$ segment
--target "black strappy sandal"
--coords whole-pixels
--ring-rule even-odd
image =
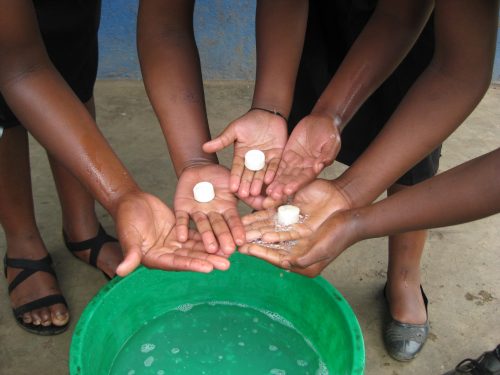
[[[55,335],[62,333],[69,327],[69,320],[65,325],[59,326],[52,324],[48,326],[37,325],[30,323],[25,323],[22,318],[23,314],[40,308],[47,307],[60,303],[68,307],[65,299],[60,293],[46,296],[12,309],[16,321],[22,328],[31,333],[44,336]],[[57,277],[52,267],[52,258],[48,255],[40,260],[19,259],[4,257],[4,273],[7,278],[7,267],[22,269],[8,286],[9,296],[15,288],[29,277],[37,272],[46,272],[52,275],[57,281]]]
[[[112,236],[108,235],[102,226],[103,225],[99,225],[99,229],[97,235],[90,239],[79,242],[72,242],[68,241],[68,237],[63,229],[63,234],[64,242],[68,250],[76,257],[81,260],[81,258],[77,257],[75,253],[78,252],[88,250],[90,249],[89,264],[94,267],[98,269],[97,262],[98,257],[103,245],[108,242],[118,242],[118,240]],[[105,277],[109,280],[111,280],[111,277],[107,275],[104,271],[101,271]]]

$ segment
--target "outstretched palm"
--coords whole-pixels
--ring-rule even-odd
[[[227,269],[229,265],[227,259],[206,252],[202,243],[196,239],[194,232],[189,233],[189,239],[182,243],[178,241],[174,230],[175,220],[173,213],[164,203],[154,196],[141,192],[135,192],[127,195],[121,200],[116,213],[116,226],[117,234],[124,252],[124,259],[117,269],[117,274],[124,276],[131,272],[141,263],[148,267],[169,270],[187,270],[201,272],[208,272],[215,268],[220,269]]]
[[[285,120],[273,114],[262,111],[257,110],[249,112],[233,122],[216,138],[204,145],[203,149],[207,152],[216,152],[234,143],[234,151],[230,182],[230,190],[242,198],[261,195],[263,184],[268,184],[273,181],[280,162],[287,137],[287,130]],[[246,169],[244,164],[245,154],[253,148],[264,152],[266,159],[265,168],[256,172]]]
[[[179,178],[174,200],[174,206],[177,223],[176,228],[178,239],[183,242],[187,240],[188,236],[189,217],[193,219],[200,233],[204,244],[208,252],[214,253],[221,249],[223,254],[228,255],[232,253],[237,245],[242,245],[245,241],[245,233],[237,209],[237,199],[229,189],[229,170],[223,166],[212,164],[197,166],[186,169]],[[212,201],[205,203],[196,202],[193,195],[193,186],[202,181],[210,182],[214,186],[215,197]]]

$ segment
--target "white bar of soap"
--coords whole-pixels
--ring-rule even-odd
[[[245,155],[245,167],[250,170],[254,171],[258,171],[263,169],[265,165],[265,155],[262,151],[258,150],[249,150]]]
[[[193,189],[193,193],[195,200],[201,203],[205,203],[209,202],[215,198],[215,193],[213,185],[209,182],[200,182],[195,185]]]
[[[283,205],[278,208],[278,224],[286,226],[291,225],[297,223],[299,220],[300,211],[299,207],[291,205]]]

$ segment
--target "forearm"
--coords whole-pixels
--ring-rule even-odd
[[[337,184],[349,198],[353,207],[360,207],[370,203],[409,169],[434,149],[456,129],[474,109],[488,88],[491,78],[497,24],[498,2],[486,0],[475,2],[441,0],[436,7],[436,50],[432,61],[429,66],[414,84],[384,128],[368,148],[345,173],[336,180]]]
[[[454,225],[479,219],[500,212],[500,148],[490,153],[472,160],[435,177],[391,196],[373,205],[353,211],[351,215],[359,234],[359,239],[363,239],[377,237],[416,230]]]
[[[321,96],[313,109],[313,113],[326,113],[333,119],[335,124],[342,130],[365,101],[387,78],[396,68],[407,54],[417,39],[429,17],[433,7],[433,1],[397,0],[381,0],[370,19],[348,53],[338,70]]]
[[[148,95],[158,118],[169,148],[170,155],[177,175],[180,175],[185,168],[198,163],[217,163],[217,156],[203,152],[202,145],[211,138],[206,113],[199,57],[195,42],[192,21],[194,2],[184,0],[168,2],[153,0],[147,0],[140,3],[138,23],[138,47],[142,73]]]
[[[52,65],[43,47],[43,43],[39,35],[34,10],[30,0],[2,4],[0,47],[0,90],[10,108],[25,128],[29,130],[39,142],[77,178],[106,209],[113,215],[121,198],[129,192],[137,191],[138,187],[111,149],[97,127],[94,121],[85,108]]]
[[[278,111],[288,118],[292,103],[296,77],[302,50],[307,23],[308,7],[308,0],[259,0],[257,3],[256,24],[257,67],[255,88],[252,106]]]

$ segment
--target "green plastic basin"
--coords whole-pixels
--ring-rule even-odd
[[[361,331],[353,311],[340,293],[321,277],[311,279],[279,269],[263,261],[235,253],[231,258],[231,269],[225,272],[215,271],[209,274],[186,272],[169,272],[140,268],[125,278],[115,278],[96,295],[83,312],[73,335],[70,351],[70,375],[93,375],[123,373],[127,375],[154,374],[164,375],[175,374],[306,374],[305,361],[301,357],[303,349],[293,349],[297,339],[283,339],[280,344],[286,350],[278,351],[274,345],[270,345],[269,340],[279,342],[280,331],[294,329],[318,355],[331,375],[363,374],[365,359],[364,345]],[[291,370],[269,363],[269,373],[251,369],[259,358],[263,359],[275,355],[280,361],[291,355],[300,366]],[[140,366],[132,363],[129,371],[116,371],[118,358],[120,362],[140,358]],[[154,345],[146,338],[140,342],[134,337],[145,330],[158,336]],[[207,318],[211,308],[223,326],[209,328]],[[256,316],[262,313],[260,332],[247,328],[241,319],[246,318],[251,325],[259,320]],[[197,346],[181,360],[179,356],[187,342]],[[238,343],[228,343],[229,338],[223,330],[238,333]],[[175,367],[159,369],[160,362],[167,363],[171,358]],[[184,344],[174,348],[168,340],[184,340]],[[219,358],[208,359],[219,349]],[[177,332],[177,338],[168,338],[173,331]],[[236,314],[242,315],[237,319],[231,319]],[[280,318],[286,324],[281,328]],[[262,354],[254,352],[262,348]],[[199,331],[193,332],[195,326]],[[257,340],[268,340],[261,343]]]

